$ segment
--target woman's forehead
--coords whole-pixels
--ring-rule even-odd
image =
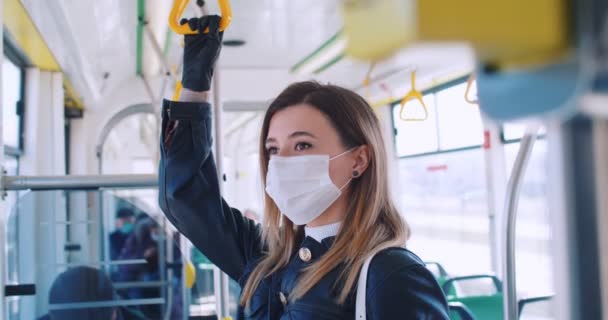
[[[268,138],[283,138],[288,136],[295,132],[308,132],[320,135],[329,134],[334,131],[329,121],[324,114],[316,108],[307,104],[300,104],[288,107],[274,114],[271,119],[269,127]]]

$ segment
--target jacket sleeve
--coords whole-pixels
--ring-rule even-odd
[[[376,320],[385,319],[418,319],[449,320],[447,304],[443,293],[433,276],[423,265],[416,264],[399,268],[392,272],[381,276],[382,280],[370,291],[368,289],[366,301],[368,319]]]
[[[216,168],[211,150],[212,141],[211,128],[211,106],[207,103],[174,102],[165,100],[163,103],[161,145],[161,157],[159,171],[159,201],[162,210],[175,227],[183,234],[206,256],[233,279],[240,279],[245,267],[252,259],[257,259],[262,253],[261,231],[259,225],[243,216],[239,211],[228,206],[220,194]]]

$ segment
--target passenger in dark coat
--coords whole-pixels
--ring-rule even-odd
[[[244,288],[238,314],[239,319],[262,320],[355,319],[357,307],[366,306],[365,316],[371,320],[398,319],[449,320],[445,296],[431,273],[414,253],[404,248],[409,231],[391,198],[388,186],[387,159],[380,122],[369,104],[354,92],[340,87],[309,82],[292,84],[268,106],[260,135],[260,165],[266,189],[263,224],[259,224],[247,218],[223,200],[212,149],[212,106],[207,102],[214,65],[219,55],[222,39],[217,15],[188,21],[191,28],[199,30],[198,34],[185,36],[183,90],[179,101],[165,101],[162,110],[161,158],[159,173],[159,203],[167,218],[211,261]],[[373,257],[366,275],[366,289],[359,292],[357,282],[365,261]],[[355,300],[358,293],[364,300]]]
[[[122,282],[136,282],[157,281],[160,279],[158,257],[158,242],[161,236],[160,229],[157,223],[152,218],[143,218],[136,223],[134,231],[126,241],[123,249],[117,260],[132,260],[145,259],[147,263],[129,264],[118,265],[117,281]],[[134,299],[157,298],[161,296],[160,287],[152,287],[150,288],[130,288],[120,294],[125,295],[125,298]],[[160,306],[146,306],[141,309],[149,317],[153,317],[160,316]]]
[[[117,260],[122,250],[127,239],[131,234],[133,230],[134,226],[134,220],[135,216],[132,210],[125,208],[118,210],[116,217],[116,227],[117,229],[110,234],[110,256],[111,260]]]
[[[112,283],[105,273],[97,269],[86,266],[78,266],[67,270],[59,275],[54,281],[49,291],[49,305],[76,304],[90,302],[110,302],[117,299]],[[121,307],[99,307],[93,308],[52,309],[48,314],[38,320],[80,320],[84,319],[91,320],[142,320],[146,318],[137,309]]]

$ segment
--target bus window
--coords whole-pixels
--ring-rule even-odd
[[[417,154],[433,152],[437,151],[439,147],[438,143],[435,102],[434,95],[425,95],[423,98],[428,110],[428,118],[424,121],[405,121],[401,120],[399,115],[400,111],[400,105],[398,104],[393,107],[393,121],[396,133],[395,138],[397,156],[408,156]]]
[[[2,67],[2,82],[3,124],[3,140],[5,145],[16,150],[20,150],[21,146],[21,121],[19,104],[20,106],[22,99],[23,70],[8,57],[4,56]]]
[[[464,93],[467,85],[463,83],[440,91],[436,92],[439,136],[439,146],[441,150],[446,150],[462,148],[481,145],[483,141],[483,126],[480,113],[478,107],[470,104],[463,99]]]
[[[399,204],[402,212],[412,229],[412,235],[408,245],[415,251],[424,253],[423,260],[440,262],[450,274],[466,275],[464,274],[486,273],[491,270],[491,254],[488,213],[483,151],[479,148],[464,151],[402,159],[399,165]]]

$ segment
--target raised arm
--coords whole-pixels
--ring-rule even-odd
[[[159,200],[161,208],[167,217],[177,228],[184,235],[216,265],[234,279],[240,278],[247,263],[261,255],[262,246],[260,226],[245,217],[237,210],[230,208],[220,195],[218,177],[211,149],[212,145],[212,137],[211,106],[207,101],[214,65],[220,52],[222,35],[218,30],[219,17],[209,16],[199,19],[193,19],[187,22],[201,30],[209,26],[210,30],[209,34],[187,35],[185,41],[183,83],[184,89],[179,102],[164,100],[162,112],[161,158],[159,172]]]

